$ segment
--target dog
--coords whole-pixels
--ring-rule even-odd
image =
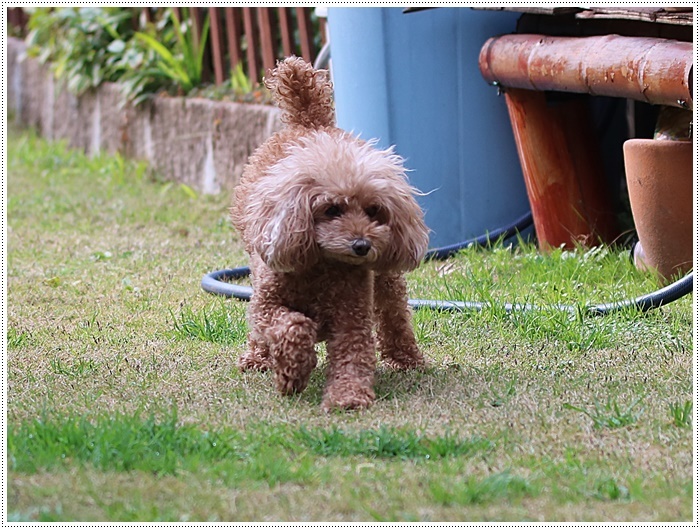
[[[413,332],[404,273],[418,267],[428,247],[428,231],[415,196],[418,192],[408,183],[402,158],[391,149],[379,150],[375,141],[364,141],[335,126],[331,83],[325,70],[316,70],[301,58],[291,57],[279,62],[264,81],[282,112],[283,128],[253,152],[234,191],[231,218],[250,256],[253,292],[248,311],[248,347],[237,363],[242,370],[273,370],[276,388],[283,396],[303,392],[317,363],[316,343],[326,341],[327,367],[322,406],[325,411],[359,409],[369,407],[375,399],[373,385],[377,359],[373,329],[382,362],[401,370],[425,365]]]

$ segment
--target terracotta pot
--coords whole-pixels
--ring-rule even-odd
[[[651,268],[658,272],[662,281],[666,282],[690,270],[693,265],[693,146],[692,141],[680,141],[652,139],[630,139],[623,144],[627,184],[632,212],[641,247],[635,249],[635,262],[639,268]]]

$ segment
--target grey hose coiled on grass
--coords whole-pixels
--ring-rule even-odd
[[[632,308],[644,312],[669,304],[692,292],[693,288],[693,271],[684,277],[673,283],[654,292],[635,298],[608,303],[580,307],[578,306],[557,304],[544,307],[530,304],[513,304],[507,303],[501,306],[508,313],[519,311],[534,311],[548,309],[556,309],[574,314],[581,313],[588,316],[603,316]],[[448,301],[412,299],[408,303],[413,309],[424,308],[434,310],[452,312],[479,311],[490,307],[491,303],[462,301]]]

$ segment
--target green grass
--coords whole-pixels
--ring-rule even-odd
[[[693,405],[692,401],[686,400],[683,404],[676,402],[669,404],[672,422],[676,427],[692,427],[692,417]]]
[[[430,491],[436,502],[445,506],[478,504],[495,501],[519,499],[525,496],[535,496],[540,491],[528,480],[506,471],[492,474],[484,478],[476,478],[470,475],[456,485],[446,486],[438,480],[430,484]]]
[[[616,400],[609,400],[603,404],[596,402],[591,410],[569,404],[565,404],[565,408],[582,413],[592,420],[594,428],[621,428],[635,424],[643,412],[643,408],[639,406],[642,399],[641,397],[636,399],[628,405],[621,407]]]
[[[335,427],[327,429],[281,424],[253,424],[243,431],[224,428],[213,431],[179,423],[175,415],[160,421],[150,417],[118,414],[89,421],[81,417],[44,418],[10,426],[8,432],[9,470],[22,475],[60,475],[70,469],[85,473],[93,472],[149,475],[164,480],[168,477],[187,479],[193,476],[228,487],[253,490],[290,485],[312,488],[334,487],[340,484],[351,485],[352,477],[337,474],[338,469],[350,465],[377,479],[400,472],[402,468],[425,479],[413,492],[422,500],[446,508],[479,505],[493,505],[503,501],[518,504],[554,493],[576,503],[594,500],[611,502],[643,500],[646,490],[637,480],[625,485],[612,475],[613,469],[599,475],[594,461],[571,460],[568,464],[548,462],[535,464],[525,477],[508,468],[482,475],[465,471],[465,461],[487,458],[503,440],[460,439],[453,435],[425,436],[411,431],[385,428],[345,432]],[[373,510],[372,518],[385,521],[396,519]]]
[[[290,460],[313,455],[328,457],[359,456],[373,458],[411,460],[433,460],[443,458],[472,456],[489,451],[494,443],[485,439],[462,439],[449,434],[432,437],[420,435],[413,431],[382,427],[378,429],[346,432],[336,427],[307,429],[303,426],[255,424],[243,431],[226,428],[210,431],[179,423],[175,414],[163,420],[119,414],[111,416],[101,416],[92,421],[80,417],[53,419],[46,418],[9,426],[8,432],[8,450],[12,455],[8,465],[16,472],[32,473],[68,466],[76,462],[88,464],[98,469],[125,472],[137,470],[162,475],[193,471],[205,464],[244,462],[249,465],[265,467],[271,454]]]
[[[303,427],[294,436],[303,446],[307,446],[313,453],[323,456],[364,456],[384,458],[417,459],[433,459],[456,456],[468,456],[476,452],[487,451],[491,448],[492,442],[486,439],[477,439],[462,440],[448,433],[434,438],[427,437],[412,431],[403,431],[382,427],[375,430],[364,430],[357,432],[346,432],[336,427],[326,430],[311,431]]]
[[[227,345],[244,344],[247,336],[247,327],[241,304],[234,311],[222,300],[218,305],[211,307],[206,307],[196,310],[191,307],[183,307],[177,315],[171,314],[173,321],[173,328],[177,337],[183,339],[192,338]]]
[[[302,454],[295,457],[296,465],[287,464],[293,454],[291,444],[294,433],[262,426],[243,432],[233,430],[207,431],[191,426],[178,425],[176,416],[158,422],[151,417],[143,420],[137,416],[116,415],[100,417],[93,424],[82,418],[63,418],[59,420],[35,421],[11,428],[8,433],[8,448],[13,455],[9,465],[14,471],[31,474],[41,471],[64,470],[75,465],[86,465],[101,471],[132,472],[138,471],[158,476],[175,475],[184,476],[191,472],[202,472],[213,479],[220,480],[232,486],[247,482],[263,482],[271,486],[286,481],[305,482],[312,476],[310,458]]]
[[[624,248],[558,249],[543,255],[532,245],[465,250],[449,261],[427,263],[409,275],[410,297],[491,302],[483,311],[455,314],[415,311],[413,328],[431,366],[416,372],[397,372],[380,365],[375,376],[376,405],[363,412],[324,414],[320,408],[324,384],[325,352],[304,393],[287,399],[276,394],[271,373],[241,373],[235,364],[246,343],[245,303],[205,294],[198,283],[206,272],[246,264],[247,257],[228,219],[229,196],[201,196],[188,187],[164,182],[144,165],[117,156],[90,157],[9,127],[7,151],[7,500],[9,521],[286,521],[497,522],[686,521],[693,518],[693,304],[690,296],[646,315],[629,309],[603,318],[555,310],[557,304],[584,306],[642,294],[657,288],[653,278],[634,269]],[[532,303],[542,310],[507,314],[503,303]]]

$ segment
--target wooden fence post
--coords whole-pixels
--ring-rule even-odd
[[[225,7],[225,11],[227,40],[230,66],[232,72],[242,60],[241,43],[242,34],[241,29],[241,13],[239,8]]]
[[[280,31],[280,35],[283,53],[286,57],[296,53],[294,42],[294,33],[291,16],[287,7],[278,7],[278,15]]]
[[[310,16],[309,8],[300,7],[296,8],[297,20],[302,57],[309,62],[313,62],[315,58],[313,43],[313,34]]]
[[[263,7],[261,8],[256,8],[258,13],[258,27],[260,35],[263,75],[275,66],[275,60],[276,56],[273,31],[272,8]]]
[[[259,81],[259,70],[256,55],[256,50],[258,47],[258,40],[255,29],[255,14],[253,8],[247,7],[243,8],[244,31],[247,44],[247,48],[246,52],[248,63],[248,73],[249,79],[253,82]]]
[[[226,77],[224,70],[224,62],[222,40],[223,37],[222,32],[221,21],[218,8],[214,7],[209,7],[210,27],[210,35],[212,58],[215,82],[218,85],[222,85]]]

